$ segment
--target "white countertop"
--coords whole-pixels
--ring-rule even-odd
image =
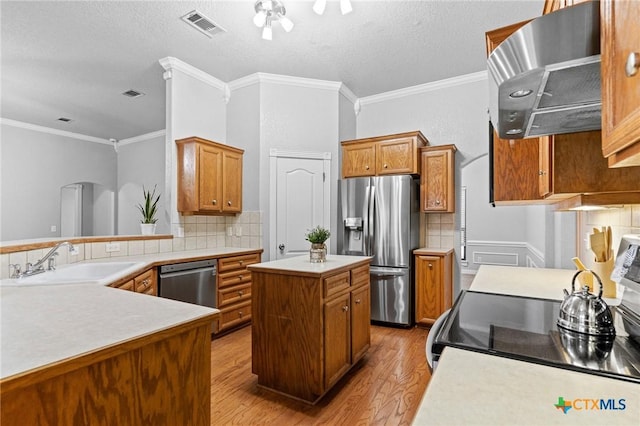
[[[248,269],[252,271],[265,272],[313,275],[320,275],[361,262],[370,260],[370,256],[327,255],[325,262],[315,263],[311,263],[309,259],[309,255],[304,255],[256,264],[249,265]]]
[[[0,380],[14,375],[123,342],[134,338],[140,337],[219,312],[215,309],[93,284],[89,285],[76,284],[70,285],[0,286],[0,316],[1,322],[0,351]],[[257,250],[238,248],[220,248],[135,256],[88,260],[84,262],[137,262],[140,272],[155,264],[177,262],[194,259],[238,254]],[[128,274],[134,272],[127,269]]]
[[[572,424],[589,425],[636,425],[640,424],[640,386],[629,382],[582,373],[453,348],[445,348],[425,393],[413,423],[419,425],[562,425]],[[470,290],[562,300],[564,287],[570,290],[572,278],[576,271],[552,269],[507,267],[482,265],[471,286]],[[625,410],[585,410],[570,409],[566,414],[554,407],[560,396],[569,401],[581,399],[625,399]]]
[[[183,323],[219,312],[217,309],[101,286],[56,285],[50,286],[9,287],[0,288],[0,303],[2,323],[0,373],[2,379],[40,367],[146,335]]]

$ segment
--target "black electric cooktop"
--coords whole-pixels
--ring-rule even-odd
[[[450,313],[435,337],[433,347],[434,359],[438,359],[444,347],[448,346],[556,367],[640,383],[640,340],[635,333],[638,326],[635,318],[630,318],[623,307],[610,307],[616,328],[616,337],[598,338],[560,328],[556,326],[561,301],[470,291],[464,291],[458,297]]]

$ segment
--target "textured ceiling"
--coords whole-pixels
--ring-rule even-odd
[[[330,1],[323,16],[318,16],[311,10],[313,2],[284,0],[288,17],[296,24],[292,32],[286,33],[275,23],[273,41],[262,40],[260,31],[252,22],[254,1],[185,1],[2,1],[0,5],[1,25],[1,117],[101,138],[126,139],[165,128],[165,85],[158,59],[173,56],[225,82],[261,72],[343,82],[358,98],[484,70],[486,66],[484,35],[486,31],[538,16],[543,7],[544,0],[497,1],[489,0],[445,1],[353,1],[353,13],[340,15],[338,3]],[[196,9],[228,31],[209,38],[184,23],[179,17]],[[129,89],[141,90],[147,96],[131,99],[120,94]],[[72,122],[66,124],[56,121],[60,117],[72,118]]]

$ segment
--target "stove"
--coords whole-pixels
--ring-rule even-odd
[[[436,363],[444,347],[448,346],[550,366],[640,383],[640,339],[635,333],[640,323],[633,313],[622,307],[611,307],[616,329],[616,337],[598,338],[560,328],[556,325],[561,301],[470,291],[465,291],[460,294],[446,319],[435,337],[432,349]]]

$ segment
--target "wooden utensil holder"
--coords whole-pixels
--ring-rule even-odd
[[[594,262],[592,269],[597,275],[601,278],[603,286],[603,292],[602,296],[606,298],[616,298],[616,283],[610,279],[614,266],[614,261],[613,257],[609,257],[608,261],[602,262]]]

